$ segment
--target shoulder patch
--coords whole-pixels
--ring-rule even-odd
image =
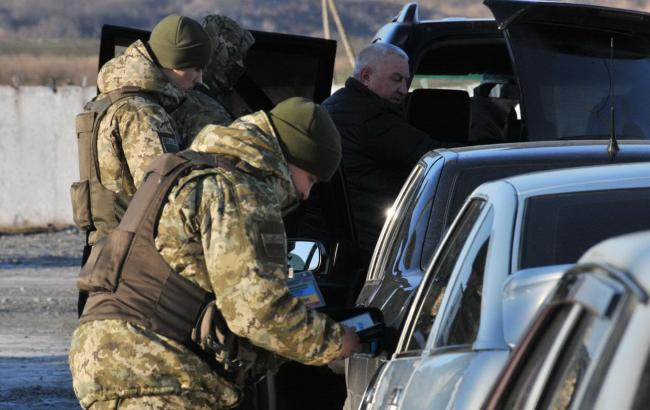
[[[165,153],[174,153],[180,151],[180,146],[175,134],[159,132],[158,134],[160,138],[163,149]]]
[[[286,233],[285,235],[284,225],[280,222],[267,222],[269,221],[260,223],[259,228],[259,235],[258,242],[260,246],[261,254],[266,257],[270,261],[275,263],[286,264],[287,252]]]

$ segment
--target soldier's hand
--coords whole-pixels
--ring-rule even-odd
[[[359,338],[354,328],[343,326],[344,330],[343,341],[343,347],[340,359],[346,358],[350,356],[354,353],[360,351],[361,347]]]

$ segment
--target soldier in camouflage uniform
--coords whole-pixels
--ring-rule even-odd
[[[179,127],[170,114],[175,111],[195,85],[201,83],[202,75],[201,69],[207,66],[212,51],[211,40],[198,22],[178,15],[171,15],[160,21],[154,28],[148,42],[136,41],[121,55],[106,63],[99,72],[97,81],[100,94],[85,107],[85,111],[77,116],[77,135],[79,144],[81,180],[72,186],[73,211],[75,223],[87,232],[87,242],[83,252],[82,265],[86,260],[92,245],[115,228],[144,176],[144,172],[151,162],[165,152],[176,152],[187,146],[184,133],[192,120],[202,121],[200,114],[206,110],[193,109],[200,117],[187,119]],[[81,291],[77,307],[80,314],[85,303],[86,293]],[[220,121],[229,121],[221,113],[219,106],[211,110]],[[82,125],[87,118],[93,118],[91,125]]]
[[[188,92],[186,101],[171,115],[176,121],[186,147],[190,145],[192,140],[205,125],[210,124],[226,125],[231,123],[234,119],[221,102],[221,98],[230,93],[239,78],[245,70],[243,60],[247,52],[254,42],[253,37],[250,32],[242,28],[233,20],[225,16],[215,15],[209,15],[202,19],[201,24],[212,41],[213,48],[209,64],[203,71],[203,79],[205,84],[197,87],[205,87],[207,90],[192,90]]]
[[[310,310],[291,294],[285,284],[287,276],[287,244],[281,217],[297,205],[299,199],[306,199],[314,182],[330,179],[341,159],[340,137],[326,111],[303,98],[291,98],[267,113],[261,111],[238,119],[228,127],[208,125],[197,136],[191,146],[192,151],[237,159],[254,169],[253,173],[224,168],[205,168],[192,171],[178,180],[167,197],[158,221],[154,247],[171,269],[207,291],[214,293],[217,306],[231,331],[259,348],[308,364],[319,365],[349,356],[358,346],[358,339],[352,329],[342,326],[323,314]],[[213,370],[184,344],[163,336],[145,327],[125,320],[105,319],[85,319],[82,315],[81,324],[74,333],[69,358],[74,390],[84,408],[98,409],[133,408],[161,409],[174,408],[210,409],[234,407],[241,399],[242,386]]]
[[[202,24],[205,31],[212,39],[216,39],[210,61],[203,73],[204,75],[203,82],[219,97],[229,95],[237,81],[245,71],[243,61],[249,48],[253,45],[254,40],[251,34],[238,26],[236,22],[227,17],[214,15],[203,17]]]
[[[212,50],[210,39],[197,21],[181,16],[173,15],[165,18],[154,27],[148,44],[138,40],[126,49],[125,53],[109,61],[103,66],[98,75],[99,100],[106,98],[108,93],[128,87],[136,87],[144,92],[123,98],[111,105],[100,122],[97,137],[97,150],[100,181],[103,187],[115,193],[121,206],[125,207],[144,177],[144,171],[153,160],[165,152],[176,152],[183,148],[183,142],[174,120],[170,115],[180,104],[185,97],[186,92],[201,82],[201,69],[207,65]],[[91,234],[90,243],[94,243],[102,236],[110,231],[113,226],[99,227]]]

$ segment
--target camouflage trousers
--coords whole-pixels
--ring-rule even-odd
[[[200,393],[188,395],[161,395],[136,397],[94,402],[88,409],[93,410],[138,410],[142,409],[147,410],[165,410],[188,409],[206,410],[215,409],[214,404],[214,397]]]

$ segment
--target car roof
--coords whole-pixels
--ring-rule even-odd
[[[419,21],[419,24],[426,24],[433,23],[431,24],[440,23],[464,23],[473,24],[479,22],[486,22],[495,23],[494,18],[475,18],[459,16],[444,17],[446,18],[437,19],[423,20]]]
[[[646,187],[650,186],[650,162],[641,162],[639,163],[621,164],[599,165],[530,173],[507,178],[484,185],[504,183],[511,185],[522,200],[535,196],[539,196],[572,192]],[[480,186],[477,191],[481,190]]]
[[[417,56],[433,42],[450,36],[459,35],[463,37],[474,36],[485,39],[491,37],[503,40],[503,35],[494,19],[454,17],[432,20],[420,20],[418,14],[418,7],[416,3],[407,3],[394,19],[381,27],[373,37],[372,42],[382,41],[397,45],[413,58]]]
[[[578,263],[581,264],[593,263],[609,265],[617,269],[631,274],[642,287],[648,292],[650,292],[650,231],[641,231],[608,239],[595,245],[583,254]]]
[[[472,18],[462,17],[449,17],[438,19],[424,20],[414,23],[419,26],[436,26],[434,27],[446,26],[453,27],[454,25],[463,26],[475,27],[481,29],[488,27],[492,28],[497,29],[496,22],[493,18]]]
[[[569,157],[578,158],[584,158],[588,155],[597,157],[601,156],[609,162],[609,155],[607,151],[608,140],[576,140],[570,141],[556,140],[552,141],[527,142],[481,145],[452,148],[441,148],[429,152],[427,156],[434,157],[441,155],[448,159],[455,159],[459,162],[499,163],[503,162],[526,159],[536,159]],[[650,140],[618,140],[620,150],[617,155],[618,159],[634,155],[648,155],[650,161]]]

